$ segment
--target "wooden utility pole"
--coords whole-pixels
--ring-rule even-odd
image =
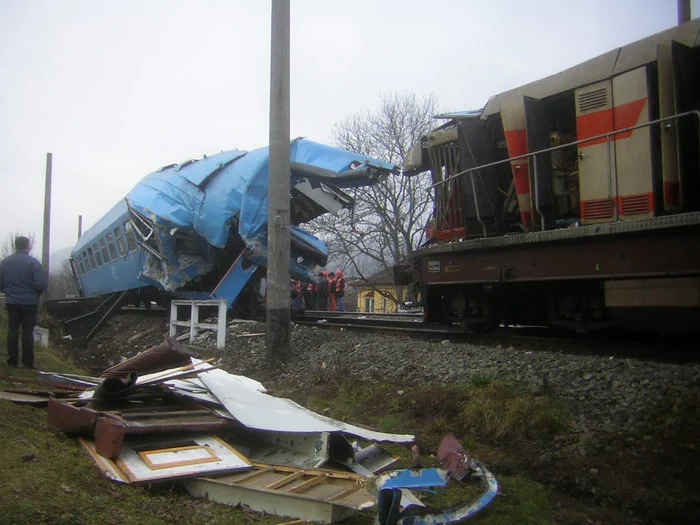
[[[691,7],[690,0],[677,0],[677,9],[678,23],[679,25],[687,22],[691,20]]]
[[[44,215],[42,241],[42,265],[45,273],[48,279],[49,273],[49,269],[50,259],[49,255],[50,249],[50,234],[51,204],[52,170],[52,153],[48,152],[46,156],[45,194],[44,199]]]
[[[291,329],[290,306],[290,230],[290,62],[290,0],[272,0],[271,29],[270,121],[269,130],[268,203],[267,282],[267,350],[268,364],[286,360],[290,354],[290,333]]]

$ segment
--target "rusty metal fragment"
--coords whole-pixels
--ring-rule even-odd
[[[190,358],[194,355],[180,343],[171,336],[166,335],[164,341],[160,344],[142,352],[133,357],[107,369],[100,373],[99,378],[128,376],[129,372],[136,372],[140,375],[146,373],[154,373],[191,364]]]

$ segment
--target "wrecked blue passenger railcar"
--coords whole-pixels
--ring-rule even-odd
[[[233,150],[200,159],[165,166],[145,177],[80,239],[73,250],[71,262],[82,294],[87,297],[126,291],[133,291],[133,301],[157,301],[169,297],[225,299],[231,307],[245,294],[258,297],[257,288],[265,274],[267,250],[268,186],[268,147],[250,151]],[[290,267],[291,279],[311,282],[317,266],[326,265],[328,253],[327,244],[297,226],[328,212],[336,213],[353,205],[353,199],[343,190],[377,183],[396,170],[393,165],[344,150],[300,139],[291,142],[290,159]]]

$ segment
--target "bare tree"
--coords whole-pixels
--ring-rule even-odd
[[[30,247],[33,247],[34,243],[34,233],[29,233],[15,232],[8,235],[5,240],[0,247],[0,261],[6,257],[15,253],[15,245],[14,245],[16,237],[23,236],[29,238],[30,242]]]
[[[352,213],[345,210],[337,217],[327,214],[315,220],[311,229],[329,243],[330,259],[346,269],[348,273],[366,283],[371,275],[385,271],[390,276],[392,264],[407,260],[414,249],[424,241],[426,223],[432,210],[430,194],[425,190],[430,181],[428,174],[409,177],[397,175],[389,177],[385,183],[367,188],[358,188],[354,195],[356,203]],[[436,98],[432,95],[420,98],[413,94],[381,94],[378,110],[371,112],[363,112],[349,116],[335,126],[333,136],[335,144],[342,148],[393,163],[400,167],[410,147],[431,130],[433,117],[438,111]],[[395,302],[403,300],[397,293],[387,297]],[[386,296],[386,291],[376,290]]]
[[[68,297],[73,297],[77,292],[77,287],[69,259],[62,262],[60,270],[51,273],[49,280],[49,286],[46,295],[47,298],[52,299],[62,299]]]

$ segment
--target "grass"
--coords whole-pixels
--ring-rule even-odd
[[[469,378],[464,384],[445,387],[401,387],[341,380],[290,396],[303,405],[335,418],[389,432],[416,433],[423,456],[423,466],[438,466],[434,456],[440,439],[449,432],[459,437],[470,452],[492,466],[501,485],[501,493],[493,504],[478,518],[478,522],[487,525],[512,524],[587,523],[592,509],[583,508],[580,519],[572,519],[570,510],[564,513],[553,504],[553,493],[541,484],[520,473],[497,470],[506,453],[480,441],[479,435],[530,437],[521,427],[527,417],[546,422],[555,430],[565,418],[555,407],[528,397],[490,375]],[[271,525],[290,520],[250,512],[192,498],[177,484],[145,486],[122,485],[106,480],[75,440],[48,429],[46,410],[0,401],[3,414],[0,422],[0,524],[121,524],[125,523],[154,524],[160,523],[197,524]],[[454,483],[445,491],[423,494],[426,504],[439,508],[451,507],[473,500],[482,490],[478,482]],[[37,349],[36,364],[44,371],[86,373],[71,362],[69,354],[49,349]],[[0,364],[0,389],[13,383],[10,376],[33,377],[34,371],[8,368],[3,358]],[[401,457],[398,467],[411,467],[410,450],[405,446],[384,444],[385,448]],[[371,525],[375,514],[368,511],[345,519],[345,525]],[[5,352],[3,326],[0,318],[0,351]]]
[[[535,525],[554,524],[554,511],[549,502],[547,490],[542,486],[523,476],[499,476],[500,494],[496,502],[479,517],[478,522],[490,525]],[[447,508],[455,501],[467,501],[474,500],[481,492],[480,487],[473,483],[459,484],[455,483],[448,486],[446,490],[438,492],[425,498],[425,503],[436,508]]]
[[[570,417],[568,413],[549,398],[542,396],[536,397],[525,394],[511,384],[499,380],[495,380],[482,387],[475,389],[472,395],[465,401],[462,416],[465,423],[475,431],[492,439],[525,439],[537,441],[545,441],[564,431],[570,423]]]
[[[145,487],[118,484],[106,480],[74,439],[48,429],[46,410],[2,402],[3,417],[0,421],[0,496],[0,524],[121,524],[129,522],[143,524],[249,524],[272,525],[289,519],[249,513],[219,504],[193,499],[176,485]],[[500,496],[489,510],[480,518],[479,523],[490,524],[513,523],[552,524],[552,511],[547,502],[547,491],[536,482],[517,476],[505,476],[500,478],[505,496]],[[473,499],[481,490],[478,484],[455,484],[447,492],[433,496],[426,496],[427,503],[439,506],[455,504]],[[359,394],[352,389],[349,396],[330,397],[322,400],[324,404],[354,416],[372,404],[372,396]],[[59,365],[67,371],[81,373],[70,362],[46,350],[37,352],[37,361],[45,371]],[[34,372],[21,369],[11,369],[3,363],[0,367],[1,386],[6,387],[13,382],[8,376],[32,377]],[[370,512],[357,515],[347,520],[348,525],[370,525],[375,517]],[[389,431],[406,431],[405,421],[399,412],[393,412],[393,424],[386,426]],[[405,446],[388,446],[393,452],[403,454],[402,466],[409,467],[409,453]],[[381,392],[388,393],[391,389],[379,388]]]
[[[248,524],[253,522],[269,525],[281,522],[280,518],[258,515],[251,517],[248,513],[222,505],[196,500],[174,485],[147,487],[116,484],[105,479],[75,439],[69,438],[48,428],[46,410],[0,401],[2,416],[0,422],[0,524],[110,524],[121,525],[125,523],[154,524]],[[21,369],[10,369],[3,360],[0,370],[2,389],[13,383],[10,377],[32,377],[34,372]],[[69,369],[71,364],[42,350],[36,357],[42,369],[48,370],[47,364],[56,362]],[[72,372],[81,372],[73,367]]]
[[[46,410],[0,400],[0,444],[0,523],[7,524],[123,525],[124,523],[197,525],[201,524],[272,525],[288,520],[268,515],[252,513],[211,502],[194,499],[177,484],[145,486],[125,485],[107,481],[76,440],[49,429]],[[37,377],[35,371],[9,367],[6,363],[6,312],[0,307],[0,388],[28,388],[27,383],[15,380]],[[68,353],[37,347],[35,351],[35,364],[43,371],[86,374],[72,362]]]

